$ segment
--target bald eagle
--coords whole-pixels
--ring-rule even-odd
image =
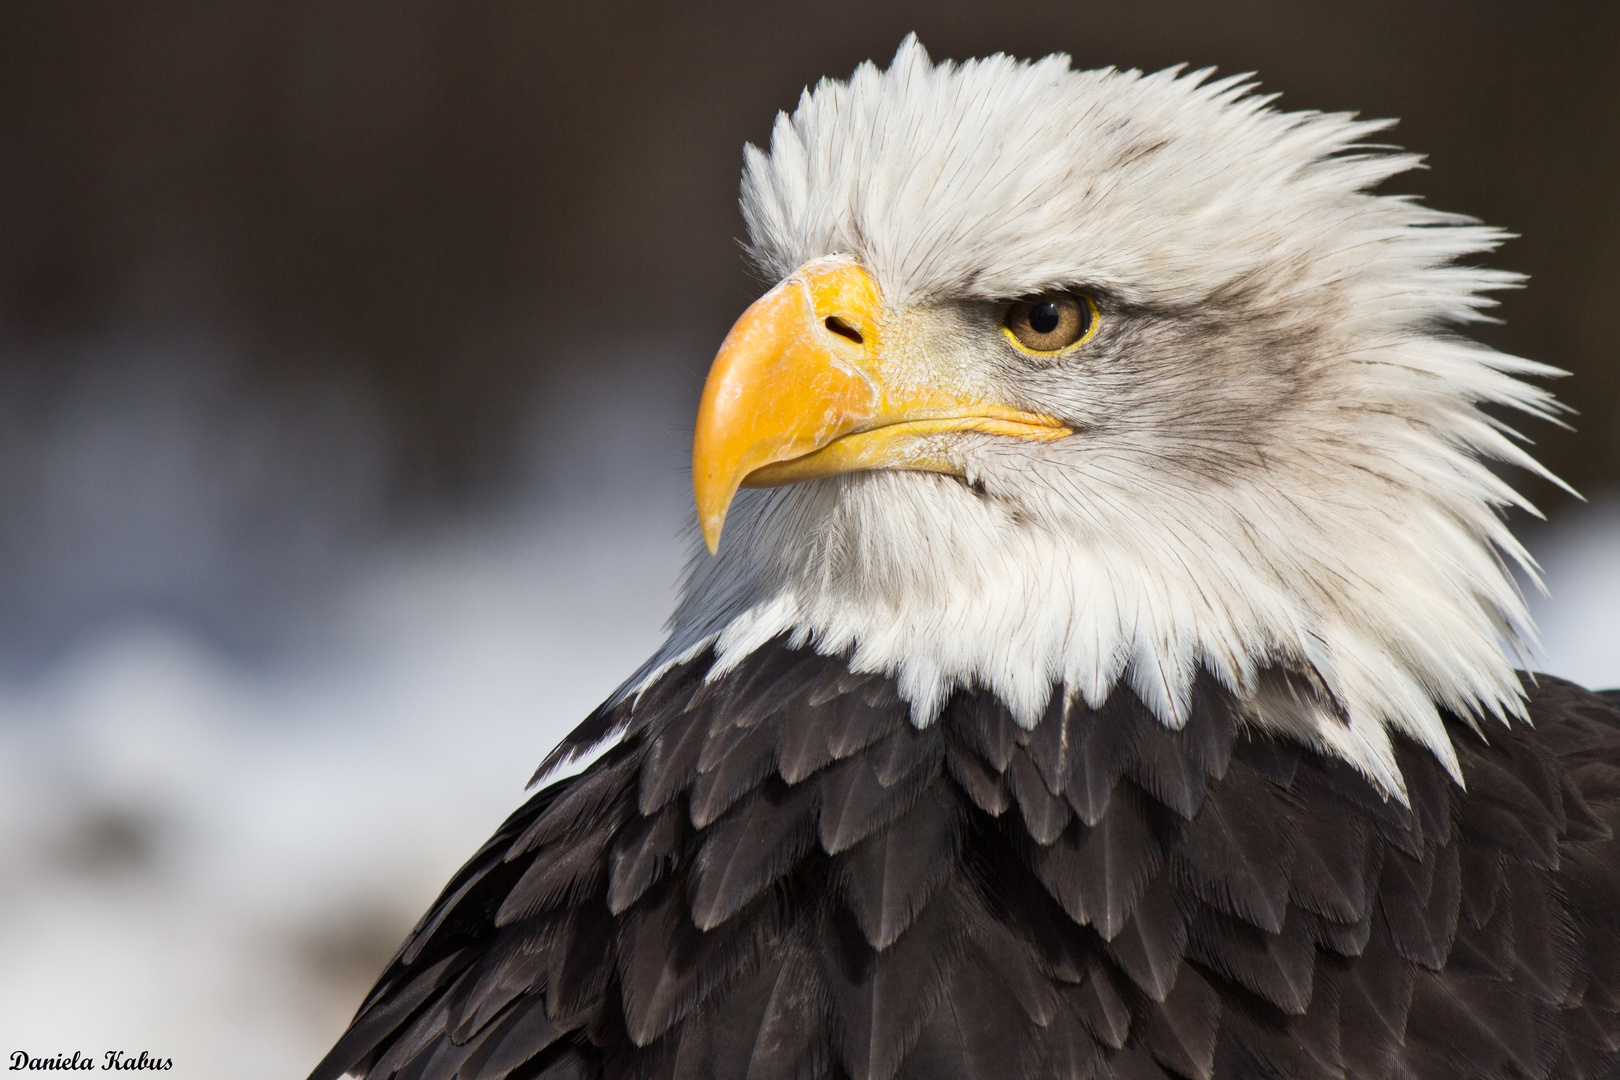
[[[908,37],[892,64],[817,85],[747,158],[741,197],[754,259],[775,285],[743,313],[716,356],[697,414],[693,467],[700,549],[661,650],[559,746],[540,771],[592,751],[594,764],[537,792],[465,866],[411,933],[314,1079],[709,1080],[1620,1077],[1620,702],[1514,666],[1534,634],[1509,568],[1535,573],[1501,513],[1528,504],[1487,466],[1502,461],[1548,477],[1496,414],[1556,415],[1554,399],[1522,378],[1557,373],[1458,336],[1516,276],[1476,265],[1503,233],[1372,189],[1418,159],[1368,142],[1386,122],[1276,109],[1243,76],[1072,70],[1067,57],[936,64]]]

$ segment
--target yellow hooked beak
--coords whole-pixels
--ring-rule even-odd
[[[727,335],[709,373],[698,411],[693,456],[694,493],[701,527],[711,555],[717,548],[726,513],[739,486],[763,487],[858,470],[889,468],[960,473],[944,456],[943,433],[973,431],[1044,441],[1068,436],[1072,430],[1051,417],[1025,412],[931,382],[927,371],[884,353],[885,312],[877,283],[853,261],[829,258],[810,261],[750,306]]]

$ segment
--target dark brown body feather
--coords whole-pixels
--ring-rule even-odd
[[[311,1077],[699,1080],[1126,1078],[1618,1078],[1620,1064],[1620,704],[1554,679],[1528,687],[1535,727],[1450,723],[1468,788],[1459,789],[1427,751],[1398,743],[1411,808],[1384,799],[1348,765],[1245,730],[1230,697],[1206,679],[1184,731],[1169,732],[1123,687],[1101,711],[1056,700],[1034,731],[1022,730],[989,694],[958,692],[936,724],[918,731],[887,678],[849,673],[842,660],[772,645],[709,685],[706,657],[668,673],[634,704],[597,713],[558,750],[561,754],[626,725],[623,739],[587,770],[535,795],[458,874],[394,959],[343,1038]]]

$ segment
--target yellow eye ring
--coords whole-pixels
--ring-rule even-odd
[[[1001,329],[1013,346],[1026,355],[1041,357],[1052,357],[1080,347],[1094,335],[1100,322],[1098,309],[1093,299],[1086,294],[1064,292],[1044,294],[1014,303],[1008,307],[1001,322]]]

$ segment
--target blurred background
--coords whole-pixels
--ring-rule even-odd
[[[1536,601],[1551,672],[1620,686],[1620,4],[1424,0],[1071,3],[448,3],[425,0],[175,0],[155,6],[24,0],[0,6],[0,1052],[147,1051],[174,1059],[173,1077],[301,1077],[336,1036],[401,936],[457,866],[514,806],[535,762],[656,645],[686,548],[688,427],[707,362],[732,319],[761,290],[741,258],[735,197],[744,141],[760,142],[806,84],[888,55],[914,29],[936,57],[1071,52],[1079,66],[1209,66],[1257,73],[1285,106],[1401,117],[1394,140],[1430,155],[1430,167],[1390,185],[1517,232],[1493,263],[1531,275],[1481,338],[1573,373],[1557,385],[1576,430],[1534,425],[1539,456],[1591,501],[1518,477],[1551,520],[1517,523],[1546,568],[1550,599]]]

